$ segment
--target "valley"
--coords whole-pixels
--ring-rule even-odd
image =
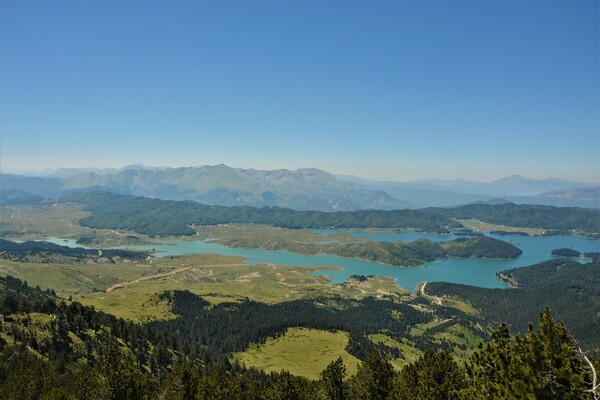
[[[323,369],[340,358],[350,376],[355,376],[367,356],[375,350],[397,371],[423,358],[429,350],[448,351],[460,362],[465,364],[505,314],[494,313],[492,304],[480,301],[485,290],[512,291],[502,279],[510,270],[552,258],[553,249],[576,249],[583,254],[597,251],[600,240],[577,236],[540,236],[535,229],[513,228],[472,219],[454,219],[462,228],[436,226],[433,233],[408,226],[411,217],[394,228],[333,228],[293,229],[274,225],[241,223],[186,225],[194,234],[148,235],[136,223],[128,230],[118,226],[92,227],[79,225],[99,212],[115,212],[97,205],[89,212],[84,204],[66,202],[50,204],[2,206],[0,213],[3,240],[0,244],[0,276],[6,276],[5,288],[26,285],[66,300],[67,304],[89,307],[156,332],[177,332],[177,340],[215,357],[225,357],[228,363],[277,375],[283,370],[307,379],[318,380]],[[0,325],[0,342],[20,344],[23,336],[42,344],[55,333],[47,331],[48,315],[43,313],[15,314]],[[571,325],[586,347],[595,354],[600,344],[586,333],[585,313],[569,316]],[[85,359],[96,356],[93,349],[85,355],[74,348],[92,340],[72,327],[69,349]],[[539,310],[530,308],[511,324],[523,327],[523,317],[532,319]],[[453,284],[438,281],[477,285],[455,292]],[[132,349],[140,360],[153,360],[152,355]],[[162,360],[158,369],[170,374],[169,362]],[[565,318],[566,309],[555,303],[559,318]],[[501,228],[503,232],[481,234],[484,229]],[[600,306],[594,300],[587,309],[592,313]],[[120,198],[131,208],[136,199]],[[526,282],[510,274],[510,282]],[[181,350],[172,349],[173,363]],[[596,267],[590,264],[586,270],[593,274]],[[571,268],[580,264],[570,260]]]
[[[0,1],[2,120],[0,124],[0,400],[600,400],[600,186],[598,118],[599,1],[531,1],[24,1]]]

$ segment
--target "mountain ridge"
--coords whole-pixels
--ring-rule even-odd
[[[16,190],[30,195],[54,198],[76,191],[104,190],[116,193],[157,198],[168,200],[191,200],[207,204],[228,206],[247,205],[256,207],[275,206],[303,210],[336,211],[350,211],[362,209],[380,209],[384,210],[410,208],[443,207],[490,201],[499,197],[516,203],[595,208],[600,207],[597,199],[600,189],[587,183],[550,178],[537,180],[514,175],[491,182],[477,182],[460,179],[452,180],[434,179],[404,182],[394,181],[378,181],[352,176],[337,176],[316,168],[284,169],[267,170],[235,168],[223,164],[192,167],[151,167],[140,164],[134,164],[121,168],[99,168],[59,169],[44,177],[31,177],[13,174],[0,174],[2,187],[5,191]]]

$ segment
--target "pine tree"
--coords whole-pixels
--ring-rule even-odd
[[[385,400],[390,392],[392,380],[394,373],[393,367],[388,361],[384,359],[378,351],[375,350],[368,354],[364,362],[358,366],[357,373],[351,380],[351,388],[353,397],[362,400]]]
[[[100,369],[101,375],[105,380],[109,393],[109,399],[118,400],[136,400],[145,398],[149,387],[149,382],[145,377],[138,369],[133,358],[129,355],[121,351],[116,342],[111,342],[107,347],[104,354]]]
[[[405,366],[398,378],[394,381],[394,385],[389,398],[396,400],[445,400],[451,398],[451,394],[455,391],[463,388],[465,385],[464,373],[448,352],[444,351],[435,352],[429,350],[414,363]]]
[[[511,339],[507,326],[503,324],[492,335],[492,340],[475,353],[467,367],[467,372],[470,382],[470,386],[459,394],[462,399],[559,399],[569,400],[592,398],[590,393],[586,391],[584,367],[578,354],[574,339],[567,331],[563,322],[556,323],[547,308],[539,317],[539,329],[536,333],[531,323],[528,331],[524,338],[516,337]]]
[[[346,375],[346,369],[342,358],[338,357],[337,359],[329,363],[329,364],[321,373],[321,383],[325,394],[325,398],[329,400],[342,400],[346,399],[346,391],[344,379]]]

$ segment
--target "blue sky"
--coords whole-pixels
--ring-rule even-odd
[[[316,167],[335,173],[398,180],[438,177],[489,180],[515,174],[536,178],[553,177],[600,182],[599,55],[599,2],[178,2],[19,2],[1,1],[1,77],[0,166],[4,171],[66,167],[118,167],[139,162],[150,165],[183,166],[223,163],[237,167],[266,169]]]

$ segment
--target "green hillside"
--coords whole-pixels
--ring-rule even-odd
[[[92,215],[81,220],[81,225],[93,228],[127,229],[150,235],[194,235],[194,230],[188,225],[211,225],[233,223],[263,224],[291,228],[312,228],[323,227],[346,228],[410,228],[433,232],[446,231],[450,228],[459,228],[463,226],[452,219],[475,218],[492,223],[521,227],[530,227],[569,231],[576,230],[597,235],[599,210],[572,208],[507,204],[495,205],[472,205],[453,208],[433,208],[422,210],[411,210],[407,209],[390,211],[372,210],[344,212],[297,211],[289,209],[273,207],[256,208],[247,206],[233,207],[209,206],[189,201],[169,201],[139,197],[135,197],[103,192],[94,192],[87,194],[80,193],[64,197],[60,201],[83,203],[86,210],[91,211]]]
[[[589,384],[591,369],[564,324],[555,322],[548,310],[539,317],[539,330],[530,329],[525,338],[513,338],[504,324],[463,364],[457,362],[449,352],[428,350],[399,372],[395,371],[386,354],[376,350],[364,355],[361,363],[347,365],[342,356],[329,362],[320,373],[312,375],[313,380],[293,375],[287,371],[265,373],[228,361],[226,347],[191,339],[169,326],[134,324],[77,304],[58,300],[17,280],[0,278],[0,396],[5,399],[109,399],[113,400],[170,399],[346,399],[350,400],[379,399],[397,400],[439,398],[443,399],[518,398],[595,399],[596,394]],[[237,305],[229,304],[215,314],[231,313],[229,317],[213,319],[219,328],[211,329],[213,325],[188,321],[188,325],[212,338],[220,337],[220,343],[228,343],[221,327],[235,328],[236,323],[245,321],[248,316]],[[166,293],[181,318],[196,318],[214,312],[200,299],[188,293]],[[340,333],[292,329],[290,333],[311,332],[304,340],[314,341],[310,354],[321,346],[323,351],[342,352],[338,347]],[[298,339],[282,336],[262,351],[281,353],[276,347],[277,341],[298,344]],[[330,308],[323,311],[334,316],[345,313]],[[287,315],[294,315],[303,308],[291,307]],[[295,360],[290,353],[286,362]],[[325,342],[318,332],[327,335]],[[384,304],[390,302],[371,300]]]
[[[523,332],[529,321],[534,321],[539,309],[550,307],[558,319],[564,320],[584,348],[600,354],[600,288],[600,263],[589,263],[584,265],[565,259],[557,259],[514,270],[503,271],[499,275],[510,281],[514,285],[520,285],[523,289],[488,289],[464,285],[436,282],[427,284],[427,293],[439,296],[454,296],[473,305],[485,319],[498,322],[505,321],[513,328]]]

